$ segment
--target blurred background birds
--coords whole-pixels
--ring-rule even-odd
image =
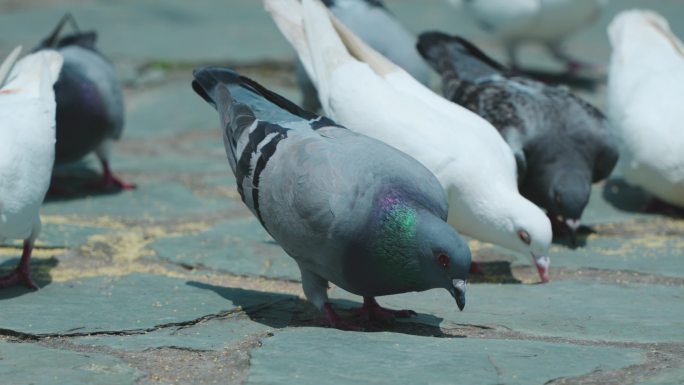
[[[543,45],[553,57],[564,63],[568,72],[572,73],[587,69],[596,69],[597,64],[578,59],[569,54],[564,46],[565,40],[578,30],[594,22],[598,19],[607,0],[464,0],[460,2],[453,2],[474,18],[482,29],[496,37],[504,45],[511,67],[522,70],[518,50],[523,44],[534,43]]]

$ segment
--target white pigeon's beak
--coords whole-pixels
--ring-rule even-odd
[[[461,312],[464,308],[466,303],[466,296],[465,298],[466,290],[466,281],[459,279],[452,279],[453,290],[450,291],[455,299],[458,307]]]
[[[533,254],[531,254],[535,265],[539,274],[542,283],[545,283],[549,281],[549,276],[550,258],[547,256],[541,256],[537,257]]]

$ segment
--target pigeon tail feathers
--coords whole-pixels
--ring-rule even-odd
[[[94,31],[88,31],[82,32],[76,23],[75,19],[71,13],[66,13],[58,23],[51,33],[44,39],[40,43],[34,50],[35,51],[46,48],[51,48],[55,49],[72,45],[77,45],[86,49],[95,50],[95,46],[97,38],[97,33]],[[71,25],[75,33],[60,38],[61,33],[68,21]]]
[[[6,95],[18,99],[30,99],[37,98],[47,100],[54,103],[54,94],[53,85],[57,80],[62,67],[63,60],[62,55],[56,51],[50,50],[45,50],[27,56],[18,61],[12,70],[3,89],[11,92]],[[15,93],[11,90],[21,91]]]
[[[0,66],[0,88],[4,85],[5,81],[10,73],[20,54],[23,46],[18,46],[13,49]]]
[[[358,60],[368,64],[378,75],[383,76],[400,70],[400,68],[367,44],[335,17],[331,15],[329,15],[336,32],[348,51],[354,57]]]
[[[441,32],[433,31],[421,33],[418,39],[417,48],[420,53],[437,72],[443,75],[449,73],[453,73],[460,77],[473,77],[471,73],[478,77],[495,75],[496,74],[510,72],[507,68],[487,55],[474,45],[462,37],[456,36],[451,36]]]

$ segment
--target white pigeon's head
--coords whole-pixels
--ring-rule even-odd
[[[547,255],[552,239],[552,232],[550,220],[540,208],[519,194],[517,190],[497,191],[495,195],[482,198],[477,205],[471,205],[467,210],[454,215],[449,218],[461,217],[461,223],[453,223],[458,228],[463,228],[463,233],[479,240],[492,243],[523,254],[532,258],[542,281],[546,283],[549,279],[548,269],[550,261]],[[497,189],[491,189],[492,194]]]

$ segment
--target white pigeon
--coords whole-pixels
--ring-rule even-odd
[[[16,48],[7,58],[0,69],[0,157],[0,241],[7,239],[24,239],[22,256],[18,266],[11,274],[0,278],[0,288],[22,283],[31,288],[38,288],[30,277],[29,266],[32,249],[41,227],[39,209],[49,185],[55,154],[55,116],[56,106],[53,86],[61,69],[63,60],[61,55],[55,51],[42,51],[25,57],[12,66],[18,55],[20,48]],[[5,75],[10,72],[5,83]]]
[[[404,26],[380,0],[324,0],[324,3],[337,18],[368,44],[394,63],[401,67],[423,84],[429,84],[430,78],[430,68],[418,52],[416,48],[417,37]],[[300,63],[295,69],[303,96],[302,106],[306,109],[315,110],[320,108],[316,90]]]
[[[608,113],[620,142],[620,159],[617,166],[628,182],[639,186],[664,202],[684,208],[684,138],[682,101],[684,97],[684,45],[671,31],[667,21],[655,12],[646,10],[629,10],[618,14],[608,27],[608,34],[613,49],[610,63],[608,89]]]
[[[463,9],[474,17],[482,28],[491,33],[503,42],[512,65],[518,67],[516,51],[522,43],[532,42],[544,44],[553,56],[565,63],[570,71],[574,71],[588,65],[570,57],[563,48],[563,41],[574,32],[598,19],[606,0],[464,0]]]
[[[551,241],[551,229],[549,220],[539,208],[521,196],[517,190],[516,165],[512,152],[492,125],[475,114],[437,95],[400,68],[369,47],[333,18],[318,0],[265,0],[266,7],[285,36],[295,48],[302,63],[317,87],[322,107],[329,116],[353,130],[383,141],[417,159],[435,174],[447,192],[449,200],[448,221],[457,231],[480,240],[493,243],[531,255],[543,281],[548,281],[548,257],[544,256]]]

